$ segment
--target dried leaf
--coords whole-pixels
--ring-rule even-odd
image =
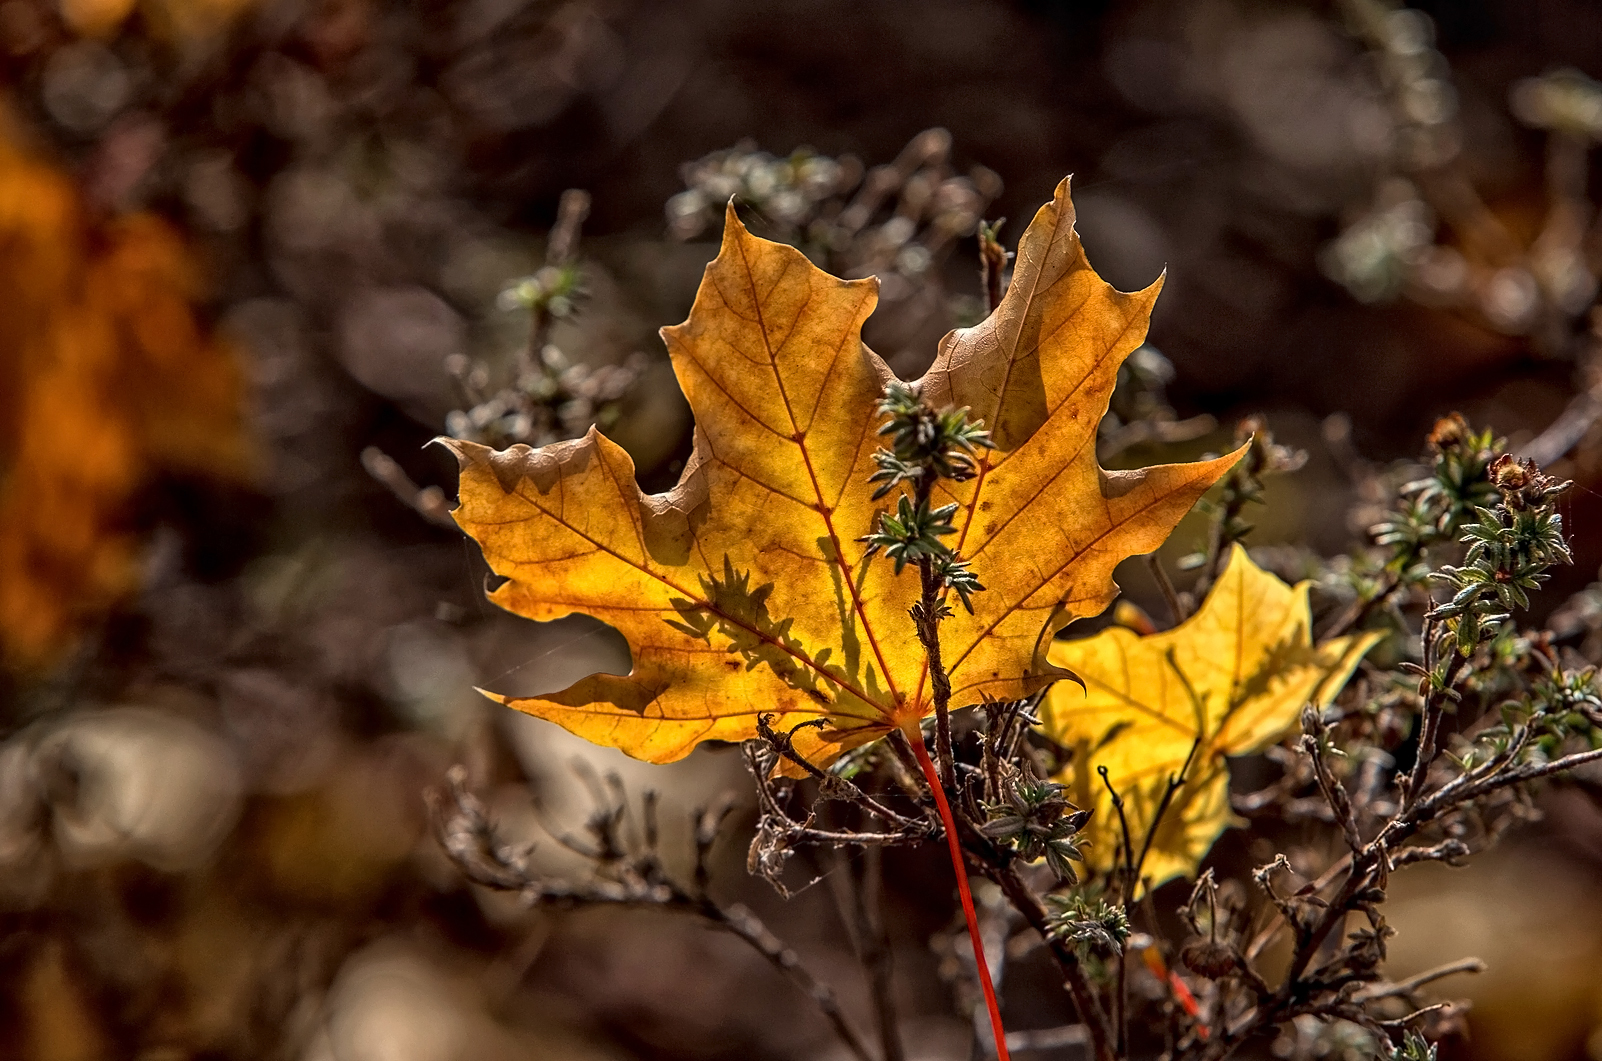
[[[1195,615],[1171,630],[1144,636],[1117,626],[1085,639],[1053,644],[1050,662],[1072,670],[1086,685],[1060,684],[1049,692],[1042,717],[1048,734],[1074,751],[1074,761],[1061,778],[1077,805],[1093,809],[1086,860],[1106,870],[1119,861],[1123,838],[1119,817],[1097,767],[1106,767],[1109,782],[1123,800],[1133,852],[1137,859],[1171,779],[1178,777],[1195,747],[1194,757],[1154,834],[1141,874],[1156,884],[1178,875],[1191,875],[1215,840],[1231,823],[1227,757],[1255,753],[1278,741],[1294,726],[1304,705],[1330,703],[1379,634],[1352,635],[1313,646],[1307,581],[1292,587],[1254,565],[1242,547],[1235,545],[1225,571]]]
[[[820,763],[932,711],[926,664],[907,611],[920,592],[915,573],[898,578],[891,563],[867,563],[859,541],[896,497],[870,501],[877,404],[892,373],[860,340],[860,329],[877,302],[877,280],[841,281],[819,270],[796,250],[751,236],[730,208],[720,255],[708,267],[688,321],[663,331],[678,378],[697,419],[694,454],[678,485],[666,495],[642,496],[628,454],[597,432],[536,451],[519,445],[503,452],[447,440],[461,462],[459,525],[479,542],[493,571],[507,579],[490,597],[516,614],[547,621],[581,611],[618,627],[634,650],[630,676],[593,675],[556,694],[506,701],[594,741],[658,763],[680,758],[702,740],[750,738],[759,712],[779,712],[781,729],[821,716],[829,725],[797,734],[796,748]],[[949,334],[920,386],[932,405],[963,404],[993,429],[998,449],[983,453],[975,479],[947,486],[938,502],[955,502],[958,548],[988,588],[940,627],[956,705],[1028,695],[1062,675],[1044,659],[1054,632],[1074,618],[1101,611],[1115,594],[1111,571],[1126,555],[1154,550],[1196,500],[1238,457],[1109,474],[1097,466],[1093,443],[1121,361],[1142,342],[1159,284],[1136,294],[1117,293],[1091,270],[1079,245],[1066,180],[1024,234],[1011,287],[999,309],[981,325]]]

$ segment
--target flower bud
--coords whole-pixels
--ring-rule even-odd
[[[1532,461],[1523,466],[1510,455],[1505,453],[1498,456],[1489,467],[1490,476],[1497,489],[1505,494],[1518,492],[1527,486],[1536,472]]]
[[[1469,429],[1465,419],[1460,413],[1454,412],[1437,421],[1428,436],[1428,444],[1439,453],[1460,446],[1469,437]]]

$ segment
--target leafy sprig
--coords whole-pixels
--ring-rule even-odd
[[[1437,1061],[1437,1047],[1415,1032],[1408,1032],[1401,1045],[1393,1047],[1386,1053],[1386,1061]]]
[[[1120,954],[1132,933],[1132,927],[1122,903],[1108,903],[1104,898],[1092,898],[1082,893],[1049,896],[1047,902],[1051,911],[1048,921],[1050,938],[1069,943],[1087,957],[1094,954]]]
[[[956,532],[951,520],[959,507],[954,503],[932,508],[929,500],[934,484],[940,480],[963,482],[975,476],[978,451],[995,447],[981,421],[969,421],[967,408],[934,410],[923,402],[916,387],[892,380],[877,408],[879,413],[890,418],[878,429],[879,436],[889,436],[890,448],[877,450],[873,456],[877,468],[868,481],[879,484],[872,495],[876,501],[906,483],[914,493],[900,495],[895,511],[881,513],[877,530],[859,539],[868,545],[868,557],[881,550],[893,561],[898,575],[908,563],[927,565],[931,576],[943,587],[956,593],[966,610],[972,614],[971,594],[985,589],[971,569],[941,539]]]
[[[937,479],[964,481],[976,474],[975,459],[979,450],[995,447],[981,421],[968,422],[966,408],[935,411],[922,402],[916,388],[898,381],[891,381],[877,409],[879,414],[890,417],[879,429],[878,434],[890,436],[891,448],[877,450],[873,456],[878,469],[868,480],[879,484],[872,496],[877,501],[903,483],[910,483],[916,489]]]
[[[1064,784],[1027,778],[1009,786],[1006,802],[986,803],[987,822],[979,829],[982,834],[1003,844],[1025,861],[1044,859],[1048,867],[1058,878],[1071,884],[1079,882],[1073,863],[1083,861],[1080,833],[1091,816],[1091,811],[1077,809],[1063,796]]]
[[[895,514],[881,514],[879,530],[859,539],[869,545],[865,555],[871,556],[882,548],[887,557],[895,562],[896,573],[900,574],[906,564],[928,559],[952,557],[951,550],[940,541],[941,537],[954,533],[955,528],[950,521],[958,506],[953,503],[932,510],[926,500],[915,501],[905,494],[899,498]]]
[[[1374,595],[1386,597],[1397,590],[1421,586],[1429,579],[1430,569],[1424,562],[1429,548],[1454,540],[1470,517],[1496,500],[1496,489],[1488,474],[1492,462],[1502,457],[1503,442],[1489,430],[1475,432],[1460,414],[1453,413],[1437,421],[1428,438],[1432,460],[1429,474],[1401,487],[1399,506],[1371,530],[1374,543],[1390,552],[1382,564],[1386,577]]]
[[[1445,583],[1452,592],[1451,599],[1431,609],[1428,618],[1442,625],[1441,639],[1465,657],[1497,634],[1515,609],[1529,608],[1529,594],[1547,580],[1550,567],[1573,562],[1560,516],[1551,505],[1573,485],[1542,474],[1530,460],[1520,464],[1504,453],[1488,466],[1491,482],[1503,499],[1495,508],[1475,507],[1476,521],[1462,525],[1461,540],[1468,548],[1462,565],[1444,565],[1430,578]]]

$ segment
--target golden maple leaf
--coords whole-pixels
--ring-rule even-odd
[[[1119,791],[1134,857],[1138,858],[1172,778],[1184,777],[1152,837],[1141,874],[1155,885],[1173,877],[1193,874],[1203,856],[1231,821],[1227,757],[1258,752],[1281,739],[1296,723],[1305,704],[1326,705],[1339,691],[1379,634],[1350,635],[1313,646],[1307,581],[1292,587],[1256,566],[1237,543],[1225,570],[1198,611],[1174,629],[1145,636],[1115,626],[1086,639],[1056,642],[1049,651],[1050,662],[1073,671],[1085,684],[1060,683],[1049,692],[1042,717],[1047,734],[1074,751],[1074,760],[1062,777],[1075,804],[1095,811],[1086,830],[1088,863],[1109,870],[1124,856],[1123,828],[1106,785]],[[1096,770],[1107,768],[1106,784]]]
[[[82,628],[135,586],[138,541],[125,526],[127,507],[139,490],[160,474],[178,472],[232,478],[244,475],[249,463],[241,417],[242,380],[232,352],[197,322],[200,271],[179,234],[155,216],[140,213],[96,222],[67,174],[15,147],[0,111],[0,658],[13,665],[47,664]]]
[[[898,579],[890,562],[867,563],[861,542],[894,499],[870,500],[879,401],[893,373],[861,342],[860,329],[877,302],[877,279],[842,281],[814,267],[798,250],[751,236],[730,207],[720,254],[707,268],[688,321],[662,332],[697,425],[693,455],[677,486],[665,495],[643,496],[627,453],[596,431],[568,443],[495,452],[474,443],[444,440],[461,461],[459,522],[504,582],[490,599],[519,615],[548,621],[581,611],[616,626],[634,649],[631,675],[593,674],[560,693],[502,701],[644,760],[679,759],[700,741],[750,739],[759,713],[778,712],[780,727],[824,719],[796,736],[796,749],[821,764],[896,727],[911,727],[932,709],[926,663],[907,610],[920,594],[916,575]],[[958,503],[956,547],[988,588],[940,626],[955,705],[1029,695],[1062,675],[1044,659],[1054,632],[1074,618],[1101,611],[1116,593],[1111,571],[1125,556],[1151,551],[1239,454],[1198,463],[1105,473],[1095,460],[1095,438],[1122,360],[1142,342],[1160,283],[1134,295],[1116,292],[1090,269],[1076,235],[1066,179],[1023,236],[1009,293],[985,323],[949,334],[919,386],[932,406],[965,405],[991,429],[997,449],[981,452],[973,480],[943,484],[935,503]]]

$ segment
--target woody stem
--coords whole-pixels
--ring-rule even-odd
[[[951,737],[950,712],[951,684],[942,660],[938,631],[940,615],[942,581],[936,574],[931,560],[925,556],[919,562],[921,596],[919,606],[914,612],[915,623],[920,643],[926,655],[935,716],[936,753],[943,785],[955,793],[957,783]],[[926,474],[920,478],[915,496],[920,507],[928,506],[932,492],[932,475]]]
[[[938,633],[940,579],[935,574],[929,561],[925,560],[919,565],[922,584],[921,605],[916,616],[917,633],[927,659],[935,718],[935,752],[943,785],[955,792],[957,783],[951,735],[950,712],[951,684],[943,664]]]

